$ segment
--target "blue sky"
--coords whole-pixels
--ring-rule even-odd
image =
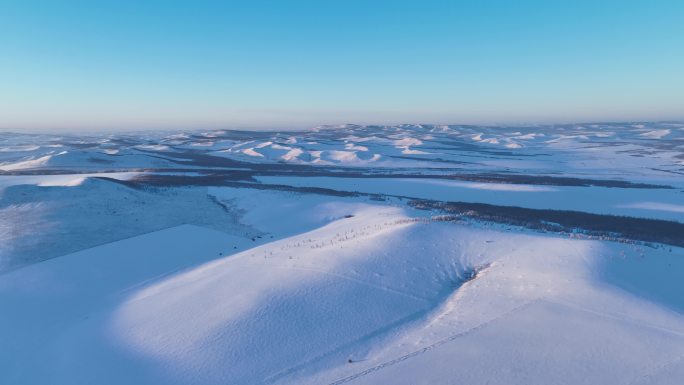
[[[324,1],[124,1],[65,1],[0,0],[0,128],[18,130],[71,129],[220,128],[304,128],[321,124],[360,123],[507,123],[627,120],[671,120],[684,118],[684,1],[553,1],[473,1]]]

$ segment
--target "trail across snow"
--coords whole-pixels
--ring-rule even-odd
[[[373,373],[387,368],[412,358],[426,353],[440,346],[455,340],[489,324],[489,323],[494,322],[506,315],[522,309],[534,302],[533,300],[511,310],[492,320],[485,322],[463,332],[458,333],[433,343],[420,349],[391,360],[382,363],[360,372],[344,378],[335,381],[329,384],[332,385],[337,385],[350,382]]]

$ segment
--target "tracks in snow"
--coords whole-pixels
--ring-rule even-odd
[[[412,358],[426,353],[440,346],[483,328],[511,314],[513,314],[524,309],[533,304],[542,300],[540,299],[534,299],[516,307],[490,320],[480,324],[462,332],[452,335],[427,346],[389,361],[387,361],[357,373],[337,380],[330,383],[327,385],[337,385],[344,384],[394,365]]]

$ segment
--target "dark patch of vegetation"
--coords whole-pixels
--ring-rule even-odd
[[[551,185],[562,186],[590,187],[591,186],[615,188],[665,189],[672,189],[673,187],[665,185],[660,185],[641,183],[637,183],[619,180],[601,180],[587,179],[568,177],[563,177],[536,175],[506,174],[484,173],[485,174],[459,175],[447,176],[447,179],[458,179],[472,181],[489,183],[494,182],[502,183],[521,184]]]
[[[97,158],[96,158],[91,157],[87,159],[88,161],[89,162],[99,164],[113,164],[114,162],[113,160]]]
[[[445,159],[438,157],[432,157],[430,158],[426,157],[412,156],[394,155],[390,155],[390,157],[398,159],[416,160],[417,161],[430,162],[445,163],[463,165],[471,165],[476,163],[470,162],[454,160]]]
[[[232,181],[255,181],[250,175],[237,171],[234,173],[227,173],[204,175],[175,175],[153,174],[142,174],[128,180],[120,180],[104,177],[98,177],[96,178],[116,182],[133,188],[152,187],[169,187],[192,186],[223,186]]]
[[[612,238],[626,238],[640,241],[661,243],[684,247],[684,224],[674,221],[596,214],[574,211],[539,209],[533,209],[510,206],[501,206],[477,203],[455,202],[443,202],[413,199],[408,204],[418,209],[437,210],[448,213],[480,220],[525,227],[537,230],[555,232],[583,233],[588,235]]]
[[[121,180],[105,177],[95,177],[95,179],[105,180],[123,185],[130,188],[144,190],[169,187],[198,186],[209,186],[239,188],[247,188],[261,190],[272,190],[323,195],[343,197],[351,197],[366,196],[367,194],[334,190],[325,188],[309,187],[297,187],[285,185],[254,183],[249,179],[243,179],[244,175],[238,174],[232,179],[223,174],[219,175],[207,176],[145,175],[128,180]]]
[[[247,183],[233,182],[222,185],[224,186],[238,188],[247,188],[263,190],[269,190],[286,191],[300,193],[324,195],[342,197],[354,197],[365,196],[368,194],[364,194],[355,192],[340,191],[326,188],[310,187],[298,187],[286,185],[267,184],[255,183]]]

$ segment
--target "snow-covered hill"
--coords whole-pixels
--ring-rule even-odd
[[[670,384],[680,378],[684,344],[684,301],[666,293],[683,289],[675,274],[648,277],[648,270],[684,268],[682,249],[649,251],[647,268],[635,279],[627,265],[643,248],[633,246],[524,234],[438,221],[390,206],[347,202],[312,202],[311,209],[293,208],[294,226],[306,226],[305,216],[322,215],[333,221],[311,231],[278,239],[253,247],[251,240],[191,226],[182,226],[100,246],[7,273],[0,278],[0,305],[6,311],[1,319],[3,376],[10,383],[118,384],[123,383],[233,384],[278,383],[489,383],[505,377],[507,383],[625,383],[655,378]],[[657,286],[668,278],[673,281],[663,297]],[[257,228],[270,225],[272,218],[252,221]],[[282,210],[283,195],[274,206]]]

